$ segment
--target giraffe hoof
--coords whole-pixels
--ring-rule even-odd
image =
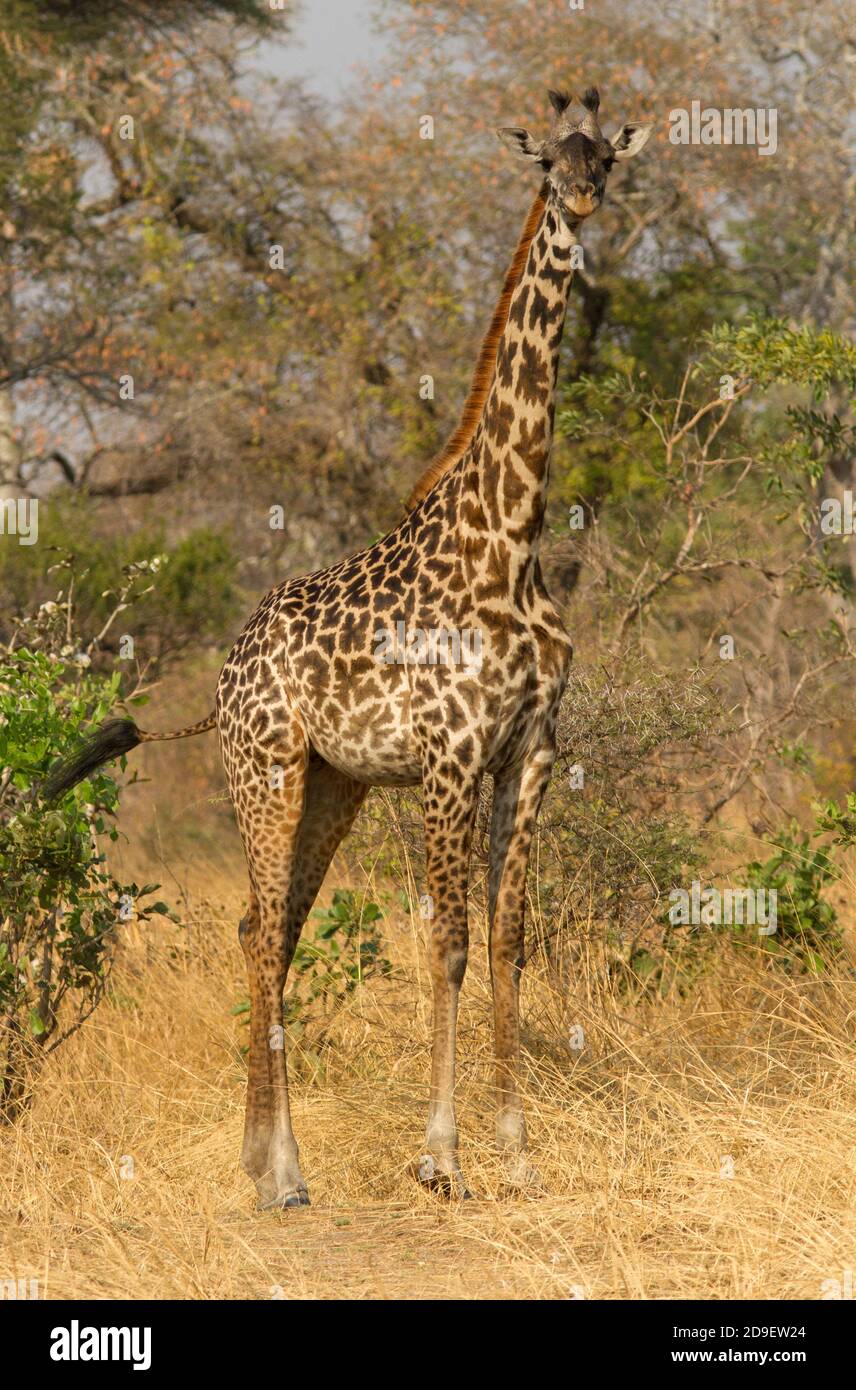
[[[439,1175],[429,1180],[418,1179],[420,1186],[445,1201],[452,1202],[473,1200],[473,1195],[460,1180],[456,1180],[447,1175]]]
[[[538,1170],[520,1154],[506,1159],[505,1165],[504,1186],[509,1196],[535,1198],[545,1195],[546,1190]]]
[[[305,1189],[301,1189],[294,1193],[276,1197],[265,1202],[260,1201],[257,1210],[262,1211],[307,1207],[311,1205],[308,1193]]]
[[[447,1201],[458,1201],[473,1200],[473,1195],[467,1188],[461,1175],[445,1173],[437,1170],[430,1156],[426,1155],[409,1166],[409,1171],[423,1189]]]

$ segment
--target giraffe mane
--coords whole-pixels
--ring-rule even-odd
[[[407,511],[411,510],[421,502],[439,481],[460,459],[472,441],[490,391],[494,376],[498,347],[507,323],[511,300],[524,271],[530,247],[540,222],[547,198],[547,184],[545,180],[532,204],[521,233],[515,253],[506,273],[501,293],[491,321],[480,348],[469,391],[457,426],[439,453],[420,476],[407,501]]]

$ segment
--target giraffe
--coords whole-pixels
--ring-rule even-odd
[[[290,1113],[282,1013],[287,972],[304,922],[335,853],[371,786],[423,785],[429,923],[428,950],[434,1017],[426,1148],[416,1174],[429,1188],[453,1198],[470,1196],[459,1164],[455,1101],[456,1018],[468,951],[468,876],[473,826],[482,778],[493,776],[488,893],[488,948],[495,1020],[496,1140],[509,1187],[524,1191],[533,1181],[519,1080],[519,992],[523,961],[525,883],[530,845],[554,759],[557,712],[571,664],[571,642],[542,582],[537,553],[545,509],[559,355],[578,228],[602,203],[609,169],[642,149],[652,127],[626,124],[609,140],[600,132],[598,89],[588,88],[577,107],[566,93],[549,92],[554,119],[545,140],[514,126],[496,132],[504,143],[543,174],[479,355],[459,426],[416,484],[401,522],[377,543],[324,571],[282,583],[265,596],[222,665],[213,715],[174,734],[146,734],[130,720],[110,720],[49,780],[48,793],[56,796],[101,763],[147,741],[188,736],[217,726],[228,784],[249,870],[250,900],[238,930],[249,977],[251,1032],[242,1162],[265,1210],[309,1204]]]

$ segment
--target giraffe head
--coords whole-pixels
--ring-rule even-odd
[[[567,94],[551,90],[548,96],[555,113],[549,136],[538,142],[527,130],[517,127],[504,127],[497,130],[498,137],[517,154],[540,165],[546,173],[550,191],[550,197],[567,219],[577,222],[591,215],[602,203],[607,176],[615,161],[632,158],[644,147],[653,129],[653,125],[625,124],[609,139],[602,133],[598,120],[600,98],[597,88],[588,88],[581,99],[579,112],[572,110],[572,98]]]

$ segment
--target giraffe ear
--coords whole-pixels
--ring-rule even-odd
[[[496,130],[499,139],[516,154],[524,158],[535,160],[541,160],[543,156],[544,143],[535,141],[527,130],[517,127],[503,127]]]
[[[610,141],[614,151],[616,160],[627,160],[638,154],[647,142],[654,129],[653,124],[644,125],[633,123],[625,123],[612,137]]]

